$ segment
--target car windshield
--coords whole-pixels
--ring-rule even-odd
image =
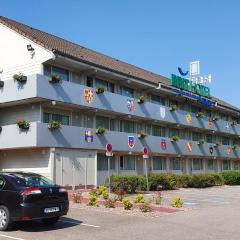
[[[13,176],[12,180],[14,181],[15,185],[22,187],[40,187],[55,186],[55,184],[50,180],[43,176],[35,174],[23,174],[15,173],[10,175]]]

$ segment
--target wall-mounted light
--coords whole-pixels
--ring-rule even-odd
[[[33,45],[29,44],[27,46],[27,50],[33,52],[35,49],[31,46]]]
[[[51,103],[54,107],[56,105],[56,101],[52,101]]]

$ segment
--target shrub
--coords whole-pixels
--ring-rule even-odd
[[[122,202],[123,198],[125,197],[123,196],[127,193],[122,189],[117,189],[115,193],[117,194],[118,200]]]
[[[97,194],[98,192],[98,195],[102,195],[104,192],[108,192],[106,191],[108,190],[106,186],[99,186],[98,190]]]
[[[95,189],[91,189],[90,193],[89,191],[89,196],[93,196],[97,197],[98,195],[97,190]]]
[[[188,187],[200,188],[204,188],[213,186],[220,185],[222,184],[222,180],[219,174],[195,174],[191,176],[190,175],[189,180]]]
[[[234,171],[227,171],[229,172],[224,172],[220,173],[221,178],[222,177],[224,184],[229,185],[240,185],[240,172]]]
[[[86,205],[91,206],[97,206],[97,197],[93,195],[90,195],[89,197],[88,204]]]
[[[105,200],[109,198],[109,195],[108,191],[104,191],[103,193],[102,191],[102,196]]]
[[[123,198],[122,202],[123,204],[124,209],[127,210],[131,210],[133,206],[133,205],[128,198]]]
[[[82,201],[82,193],[81,192],[77,192],[73,194],[73,202],[76,203],[81,203]]]
[[[182,207],[184,202],[182,198],[178,197],[174,197],[173,199],[172,197],[171,203],[171,207],[177,208],[181,208]]]
[[[140,211],[143,212],[152,212],[153,210],[150,204],[148,203],[142,203],[139,207]]]
[[[116,199],[114,198],[109,198],[105,200],[105,204],[104,204],[106,208],[115,208]]]
[[[187,175],[175,175],[176,183],[177,187],[180,188],[185,188],[189,187],[189,184],[191,176]]]
[[[138,194],[134,199],[134,203],[144,203],[145,201],[145,199],[143,195],[142,194]]]
[[[154,190],[153,191],[157,190],[157,186],[160,185],[161,185],[164,190],[170,190],[175,189],[177,188],[177,184],[176,175],[169,173],[162,173],[158,174],[150,174],[149,177],[149,182],[150,190]]]
[[[145,176],[141,175],[127,174],[123,174],[119,175],[112,175],[111,178],[112,191],[116,193],[117,189],[121,189],[127,193],[134,193],[138,190],[146,190],[146,183]]]

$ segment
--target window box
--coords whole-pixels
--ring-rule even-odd
[[[199,118],[203,118],[204,117],[204,113],[202,112],[197,112],[196,117]]]
[[[0,79],[0,88],[3,88],[4,86],[4,81],[1,81]]]
[[[17,126],[18,124],[19,129],[24,130],[28,130],[30,127],[30,122],[27,121],[22,119],[20,119],[16,121]]]
[[[174,104],[170,106],[170,111],[176,111],[178,109],[177,105]]]
[[[231,124],[232,126],[236,126],[238,124],[237,121],[233,121]]]
[[[145,133],[142,129],[138,134],[138,138],[141,139],[143,139],[147,137],[148,136],[147,133]]]
[[[176,142],[180,140],[180,137],[178,136],[172,136],[171,138],[171,142]]]
[[[48,124],[48,128],[51,130],[56,130],[61,129],[62,125],[61,122],[57,121],[53,121]]]
[[[206,142],[205,141],[204,139],[200,139],[198,142],[198,145],[202,145]]]
[[[105,134],[107,130],[105,129],[106,128],[100,127],[96,130],[96,134],[99,135],[104,135]]]
[[[146,96],[141,96],[139,97],[137,102],[140,104],[142,104],[146,102],[147,98]]]
[[[214,117],[213,116],[211,120],[214,121],[218,121],[219,119],[219,117],[217,116]]]
[[[233,150],[237,150],[238,149],[238,145],[236,144],[235,143],[232,147]]]
[[[106,87],[100,87],[96,89],[96,93],[99,94],[100,94],[104,93],[106,89],[104,88]]]
[[[61,83],[62,81],[61,77],[58,75],[52,75],[49,81],[50,83],[54,84],[58,83]]]
[[[26,76],[21,73],[17,74],[15,74],[14,73],[13,78],[15,81],[19,81],[17,82],[24,84],[22,83],[26,83],[27,79],[27,76]]]
[[[220,142],[216,142],[214,145],[215,148],[219,147],[221,144]]]

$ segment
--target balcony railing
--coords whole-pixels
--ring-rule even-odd
[[[182,125],[212,131],[225,133],[235,135],[240,135],[240,124],[233,125],[229,122],[223,120],[211,121],[206,117],[198,118],[195,114],[180,110],[170,111],[170,107],[161,106],[157,104],[149,102],[141,104],[137,103],[137,100],[117,94],[108,92],[105,92],[101,94],[96,94],[94,89],[81,85],[69,82],[64,82],[57,84],[52,84],[48,82],[47,78],[41,75],[30,75],[25,85],[24,83],[20,85],[12,80],[6,81],[4,87],[0,91],[0,104],[15,101],[26,99],[37,98],[52,100],[67,103],[84,106],[90,108],[106,110],[113,113],[129,115],[135,116],[151,120],[156,120],[169,123]]]

